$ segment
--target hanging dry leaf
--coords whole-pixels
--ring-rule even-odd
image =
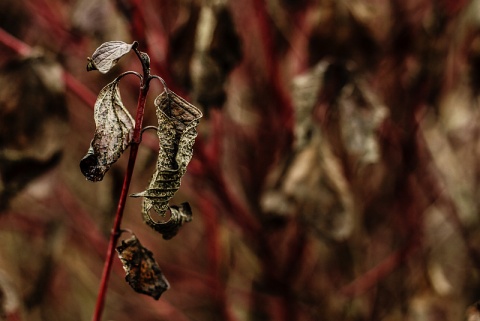
[[[131,142],[134,128],[134,120],[122,103],[118,86],[118,79],[103,88],[99,94],[94,109],[94,117],[96,126],[96,130],[90,147],[85,157],[81,160],[80,165],[81,171],[88,180],[93,181],[98,181],[102,180],[106,172],[118,159]]]
[[[104,74],[108,72],[118,61],[121,57],[128,53],[132,49],[139,45],[136,41],[130,44],[120,41],[109,41],[111,42],[106,42],[96,49],[91,58],[88,58],[89,62],[87,65],[87,71],[97,70]]]
[[[200,110],[169,90],[168,95],[165,91],[155,99],[155,106],[157,107],[158,129],[157,133],[160,141],[160,147],[156,170],[145,192],[130,195],[134,197],[144,197],[142,212],[145,223],[162,234],[165,239],[172,238],[183,223],[191,220],[191,212],[189,206],[184,204],[179,207],[169,207],[168,203],[180,186],[180,181],[192,156],[194,140],[197,134],[196,128],[202,115]],[[167,222],[158,222],[152,219],[150,212],[151,208],[163,217],[170,208],[171,216]]]
[[[160,299],[161,294],[169,288],[169,284],[162,272],[157,262],[154,260],[152,252],[142,246],[139,240],[134,235],[130,239],[123,241],[121,245],[116,248],[116,250],[126,272],[126,280],[136,292],[146,294],[152,297],[156,300]]]

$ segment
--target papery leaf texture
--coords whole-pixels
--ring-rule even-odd
[[[142,213],[145,223],[163,235],[163,239],[170,239],[175,235],[182,224],[191,220],[191,213],[190,206],[185,203],[179,206],[169,206],[169,201],[180,187],[180,181],[193,154],[193,145],[197,135],[196,128],[202,115],[200,110],[173,92],[164,92],[155,99],[156,113],[158,120],[158,128],[157,133],[160,143],[160,148],[155,172],[152,177],[146,191],[130,196],[137,197],[144,197],[142,208]],[[152,208],[159,216],[165,216],[168,211],[172,214],[167,222],[157,222],[149,215]]]
[[[137,43],[128,44],[124,42],[120,41],[110,41],[104,43],[96,49],[91,58],[88,58],[89,62],[87,66],[87,71],[97,70],[104,74],[108,72],[118,61],[121,57],[128,53]]]
[[[94,108],[94,118],[96,126],[95,134],[88,151],[85,157],[81,160],[80,165],[81,171],[88,180],[93,181],[101,181],[106,173],[113,163],[115,163],[131,142],[133,136],[134,124],[134,120],[122,102],[117,79],[104,87],[100,92],[97,98]]]
[[[157,300],[159,299],[162,293],[169,289],[169,284],[162,272],[158,264],[155,260],[151,251],[144,247],[136,237],[133,236],[127,240],[124,240],[116,249],[117,252],[126,273],[126,280],[129,284],[136,292],[148,295]]]

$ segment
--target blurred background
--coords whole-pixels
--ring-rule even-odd
[[[110,73],[86,72],[87,59],[102,42],[120,40],[129,43],[139,41],[139,49],[151,55],[153,73],[163,77],[171,89],[204,111],[191,163],[173,203],[191,202],[194,217],[172,240],[166,241],[141,221],[141,199],[128,198],[122,227],[133,231],[145,247],[151,250],[172,287],[157,301],[133,291],[126,282],[121,262],[115,257],[103,320],[226,320],[230,321],[297,320],[480,320],[475,302],[480,299],[480,144],[480,0],[340,0],[247,0],[243,1],[209,0],[0,0],[0,320],[73,321],[91,320],[109,236],[128,158],[124,155],[110,170],[102,182],[88,183],[79,170],[79,160],[85,155],[94,132],[93,107],[98,91],[124,70],[142,70],[134,54],[126,55]],[[143,192],[155,168],[158,144],[154,131],[147,131],[140,148],[130,192]],[[138,78],[126,76],[119,85],[125,106],[134,114],[138,91]],[[156,125],[153,101],[163,88],[155,82],[148,98],[145,125]]]

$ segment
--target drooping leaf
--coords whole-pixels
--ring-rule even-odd
[[[130,50],[138,45],[138,43],[134,41],[131,45],[121,41],[109,41],[111,42],[106,42],[96,49],[92,56],[92,58],[88,58],[89,62],[87,65],[87,71],[97,70],[104,74],[108,72],[118,61],[121,57],[128,53]]]
[[[96,130],[90,147],[85,157],[81,160],[80,165],[81,171],[88,180],[93,181],[98,181],[102,180],[106,172],[114,162],[115,163],[131,142],[134,128],[134,120],[122,103],[118,86],[118,79],[103,87],[97,98],[94,109],[94,117],[96,126]]]
[[[152,252],[145,248],[135,236],[133,236],[129,239],[123,241],[116,249],[123,266],[126,273],[126,280],[129,284],[136,292],[145,294],[150,296],[157,300],[160,298],[161,294],[169,288],[169,284],[162,272],[157,262],[154,260]]]
[[[170,239],[175,235],[182,224],[191,220],[191,212],[188,204],[183,204],[179,207],[170,207],[168,203],[180,186],[180,181],[193,154],[193,146],[196,135],[196,128],[202,115],[200,110],[174,93],[170,91],[168,93],[164,92],[155,99],[156,111],[159,125],[157,133],[160,141],[160,147],[156,170],[146,191],[131,196],[136,197],[144,197],[142,212],[145,223],[162,234],[164,239]],[[149,215],[152,208],[159,216],[164,216],[169,209],[172,217],[166,222],[157,222]]]

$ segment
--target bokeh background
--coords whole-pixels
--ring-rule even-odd
[[[151,55],[152,72],[164,78],[170,88],[204,111],[192,161],[173,202],[190,201],[195,217],[169,242],[141,222],[141,199],[128,199],[122,227],[133,231],[155,257],[172,287],[157,301],[133,291],[125,281],[121,262],[115,258],[103,320],[289,321],[294,320],[480,320],[475,302],[480,299],[480,122],[480,0],[298,0],[210,0],[0,0],[0,320],[89,321],[93,311],[109,234],[126,166],[125,154],[100,183],[87,182],[79,170],[79,161],[86,152],[94,131],[93,107],[98,91],[123,70],[141,70],[134,54],[124,57],[110,73],[86,72],[86,59],[103,41],[140,42],[139,49]],[[154,132],[144,134],[130,192],[144,191],[155,168],[158,146]],[[126,107],[134,114],[139,80],[126,77],[121,82],[121,94]],[[150,89],[145,125],[156,124],[153,100],[163,88],[157,83]]]

